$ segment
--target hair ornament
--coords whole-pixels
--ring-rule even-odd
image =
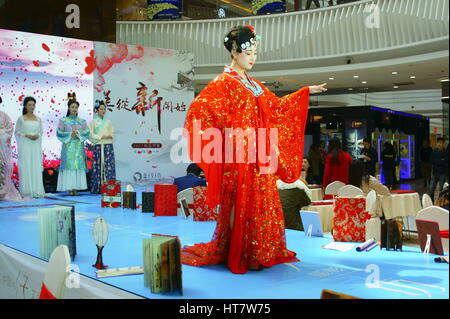
[[[70,101],[75,100],[76,102],[76,94],[75,92],[71,93],[69,91],[67,101]]]

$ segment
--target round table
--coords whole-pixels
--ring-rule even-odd
[[[308,187],[311,191],[311,201],[319,201],[323,200],[324,193],[321,185],[308,185]]]
[[[411,216],[415,217],[422,208],[419,195],[416,191],[413,193],[409,193],[399,194],[393,193],[389,196],[383,196],[382,201],[382,207],[384,215],[386,219],[392,219],[398,217],[406,217]]]

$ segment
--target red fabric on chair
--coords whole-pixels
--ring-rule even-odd
[[[326,202],[322,201],[319,201],[315,202],[311,202],[311,206],[326,206],[333,205],[334,202]]]
[[[441,238],[447,238],[448,240],[449,236],[449,230],[443,230],[441,231],[440,232]]]
[[[330,200],[335,199],[336,196],[334,195],[327,194],[325,195],[324,196],[324,200]]]
[[[407,194],[416,193],[416,191],[406,190],[391,190],[390,192],[394,194]]]
[[[333,237],[336,242],[365,242],[365,222],[371,218],[370,214],[366,210],[366,198],[340,198],[338,197],[334,206],[333,227]]]
[[[40,294],[39,299],[57,299],[47,288],[45,284],[43,283],[42,285]]]
[[[206,193],[207,187],[194,187],[193,190],[194,209],[193,221],[217,221],[217,209],[211,209],[206,203]]]

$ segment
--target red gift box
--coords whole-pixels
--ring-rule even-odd
[[[366,210],[366,198],[337,198],[334,206],[333,227],[333,237],[336,242],[365,242],[365,229],[366,231],[365,222],[371,218],[370,214]]]
[[[194,212],[193,219],[195,221],[217,221],[217,209],[212,209],[206,205],[206,187],[193,187]]]
[[[120,208],[121,206],[121,185],[120,181],[107,181],[102,185],[101,190],[101,197],[102,195],[101,203],[101,207],[104,208]]]
[[[330,200],[328,201],[321,201],[311,202],[310,206],[330,206],[334,204],[334,201]]]
[[[155,185],[155,207],[154,205],[155,215],[153,216],[177,216],[177,194],[178,190],[177,185]]]

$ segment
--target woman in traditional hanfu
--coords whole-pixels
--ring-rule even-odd
[[[4,112],[0,111],[0,200],[11,201],[22,201],[22,198],[11,179],[13,171],[11,145],[11,139],[14,133],[14,129],[13,124],[11,120],[8,115]],[[3,102],[0,96],[0,104]]]
[[[106,109],[105,103],[102,101],[96,101],[94,111],[97,115],[96,117],[89,125],[90,134],[89,139],[94,145],[92,173],[90,181],[90,190],[92,194],[100,194],[102,182],[116,180],[115,160],[113,144],[114,132],[113,126],[110,120],[105,119]]]
[[[187,265],[197,266],[226,263],[233,273],[242,274],[250,270],[258,270],[281,263],[298,261],[294,252],[288,250],[286,246],[284,219],[276,183],[278,178],[287,183],[295,182],[301,175],[304,141],[304,134],[307,118],[310,94],[326,92],[325,84],[303,88],[296,92],[283,98],[278,98],[258,81],[249,77],[246,71],[251,70],[256,60],[256,46],[258,37],[251,26],[233,28],[224,40],[225,46],[232,56],[232,63],[197,96],[189,110],[185,125],[191,159],[202,167],[208,180],[207,203],[210,207],[221,206],[212,242],[184,247],[182,251],[182,262]],[[233,146],[230,141],[241,143]]]
[[[78,195],[78,191],[87,189],[87,182],[86,173],[88,172],[86,162],[86,155],[84,146],[84,142],[88,139],[90,131],[85,120],[78,117],[79,102],[77,102],[75,94],[69,93],[68,111],[67,116],[59,121],[57,132],[58,139],[63,143],[61,153],[61,159],[57,190],[58,192],[69,191],[70,195],[74,196]]]
[[[23,197],[32,198],[41,198],[45,196],[45,190],[43,182],[43,168],[42,145],[43,127],[41,119],[34,114],[36,107],[36,100],[32,97],[25,97],[23,104],[23,116],[18,118],[15,129],[15,135],[18,146],[18,162],[19,184],[20,193]]]

